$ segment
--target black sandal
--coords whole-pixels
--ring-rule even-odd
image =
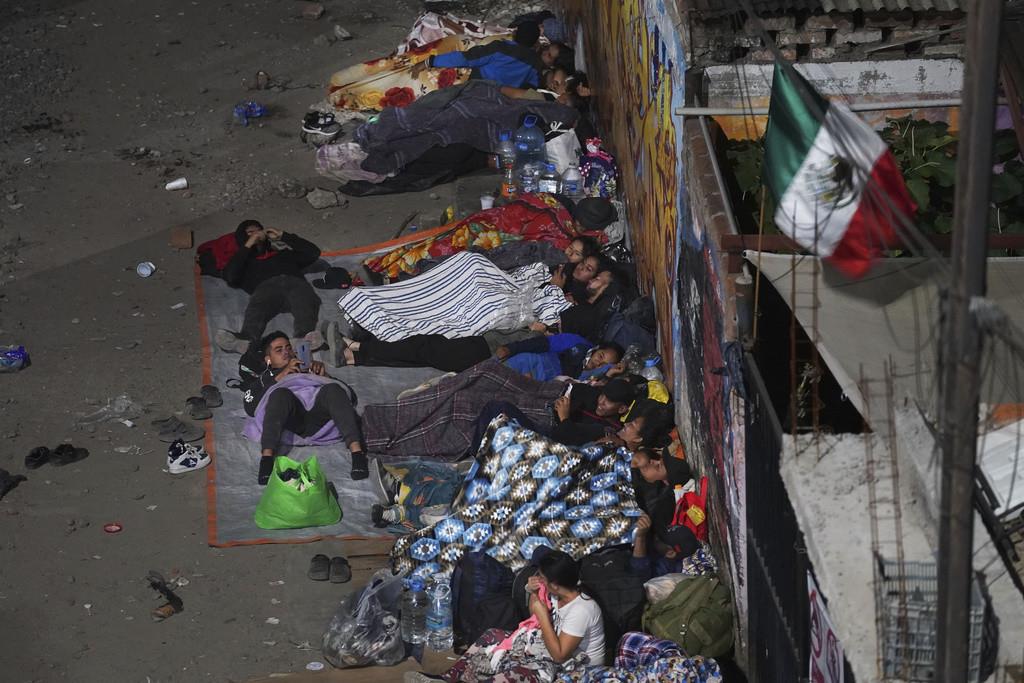
[[[204,420],[212,418],[212,414],[206,401],[204,398],[195,396],[186,399],[186,409],[190,417],[195,420]]]
[[[352,453],[352,463],[350,473],[350,477],[355,481],[362,480],[369,477],[369,464],[365,452],[361,451],[356,453]]]
[[[88,457],[90,453],[87,449],[74,447],[72,444],[61,444],[52,451],[50,461],[54,466],[63,466],[77,462]]]
[[[25,458],[24,464],[27,469],[37,469],[51,460],[51,453],[50,449],[44,446],[40,446],[32,449]]]
[[[351,580],[352,576],[351,568],[348,562],[344,557],[337,556],[330,559],[329,568],[329,579],[331,583],[345,583]]]
[[[318,581],[326,581],[330,578],[332,562],[325,554],[315,554],[311,560],[307,575],[311,580]]]
[[[274,461],[276,456],[262,456],[260,459],[258,473],[258,484],[264,487],[268,483],[274,467]]]

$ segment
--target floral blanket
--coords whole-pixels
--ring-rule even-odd
[[[361,111],[366,110],[380,110],[389,106],[404,107],[427,93],[459,83],[465,82],[469,77],[471,69],[425,69],[416,76],[412,76],[412,67],[433,55],[456,51],[462,51],[497,40],[506,39],[508,35],[493,35],[482,37],[460,34],[448,36],[425,45],[409,47],[405,52],[353,65],[332,74],[328,88],[328,100],[336,109]]]
[[[443,258],[473,247],[491,249],[506,243],[519,240],[546,241],[563,250],[576,236],[589,235],[603,241],[603,232],[582,230],[561,203],[550,194],[527,194],[504,206],[477,212],[457,223],[449,230],[422,241],[396,248],[382,255],[368,259],[364,263],[370,271],[394,278],[402,273],[413,275],[420,273],[419,263],[423,260]]]
[[[526,565],[538,545],[548,545],[579,559],[606,546],[631,543],[636,519],[643,513],[636,503],[630,477],[630,452],[602,445],[589,445],[577,450],[563,445],[524,428],[502,414],[490,423],[480,452],[452,506],[452,515],[436,524],[397,540],[390,553],[394,571],[410,570],[412,576],[427,576],[437,573],[449,574],[466,551],[484,551],[514,571]]]

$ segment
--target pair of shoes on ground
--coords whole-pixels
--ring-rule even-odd
[[[58,446],[52,450],[44,446],[33,448],[25,458],[25,468],[30,469],[36,469],[47,463],[60,467],[85,459],[89,456],[89,451],[84,448],[79,448],[67,443]]]
[[[192,442],[202,439],[205,435],[205,431],[197,425],[183,422],[173,415],[172,416],[152,421],[151,425],[158,428],[158,440],[168,443],[172,443],[178,440],[186,442]]]
[[[203,420],[212,418],[211,408],[219,407],[223,405],[223,398],[219,390],[214,385],[205,385],[201,388],[199,396],[189,397],[186,401],[186,410],[190,418],[197,420]]]
[[[234,332],[224,329],[220,329],[215,333],[214,340],[218,348],[226,353],[243,354],[247,352],[251,342],[247,339]],[[305,341],[309,343],[311,351],[316,351],[324,346],[324,335],[318,330],[313,330],[302,337],[289,339],[294,349],[299,341]]]
[[[317,554],[311,560],[307,574],[310,579],[316,581],[329,581],[333,583],[345,583],[351,580],[352,574],[351,568],[347,560],[343,557],[338,556],[331,558],[323,554]]]
[[[182,474],[202,469],[209,465],[211,461],[210,456],[202,445],[197,446],[179,439],[173,442],[168,448],[167,465],[168,472],[175,475]]]

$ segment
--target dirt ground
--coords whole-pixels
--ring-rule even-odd
[[[301,18],[301,3],[290,0],[215,2],[155,0],[13,0],[1,10],[0,39],[0,344],[24,344],[32,355],[30,369],[0,376],[0,467],[29,478],[0,502],[0,679],[7,681],[240,681],[274,672],[298,671],[319,660],[318,641],[339,599],[380,560],[355,559],[356,580],[344,586],[310,582],[304,575],[313,553],[352,553],[339,542],[218,549],[206,546],[205,475],[173,477],[163,472],[165,445],[158,442],[148,420],[179,410],[201,383],[199,338],[194,296],[192,253],[168,247],[169,228],[186,225],[199,242],[226,231],[248,216],[311,238],[326,250],[388,239],[413,210],[436,217],[453,197],[451,185],[427,193],[351,200],[349,207],[316,211],[303,199],[286,199],[277,189],[283,181],[333,187],[314,173],[312,151],[297,138],[303,112],[324,95],[324,86],[334,69],[392,50],[423,6],[414,0],[324,0],[326,15],[316,21]],[[111,421],[91,431],[74,428],[76,419],[124,393],[150,410],[133,428]],[[186,611],[155,624],[148,613],[159,603],[143,579],[149,569],[189,579],[180,592]],[[24,471],[23,458],[32,447],[68,441],[91,450],[90,458],[66,467]],[[271,115],[244,128],[232,121],[233,105],[251,97],[267,106]],[[247,92],[258,70],[269,72],[274,90]],[[135,276],[135,264],[146,259],[158,266],[148,280]],[[187,176],[187,192],[165,192],[165,181]],[[353,40],[330,43],[335,23],[352,33]],[[122,523],[122,533],[104,533],[105,522]]]

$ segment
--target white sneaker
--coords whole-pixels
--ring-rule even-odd
[[[201,469],[209,465],[211,461],[210,457],[202,445],[197,446],[190,443],[179,442],[172,443],[168,450],[168,471],[172,474],[181,474]]]

